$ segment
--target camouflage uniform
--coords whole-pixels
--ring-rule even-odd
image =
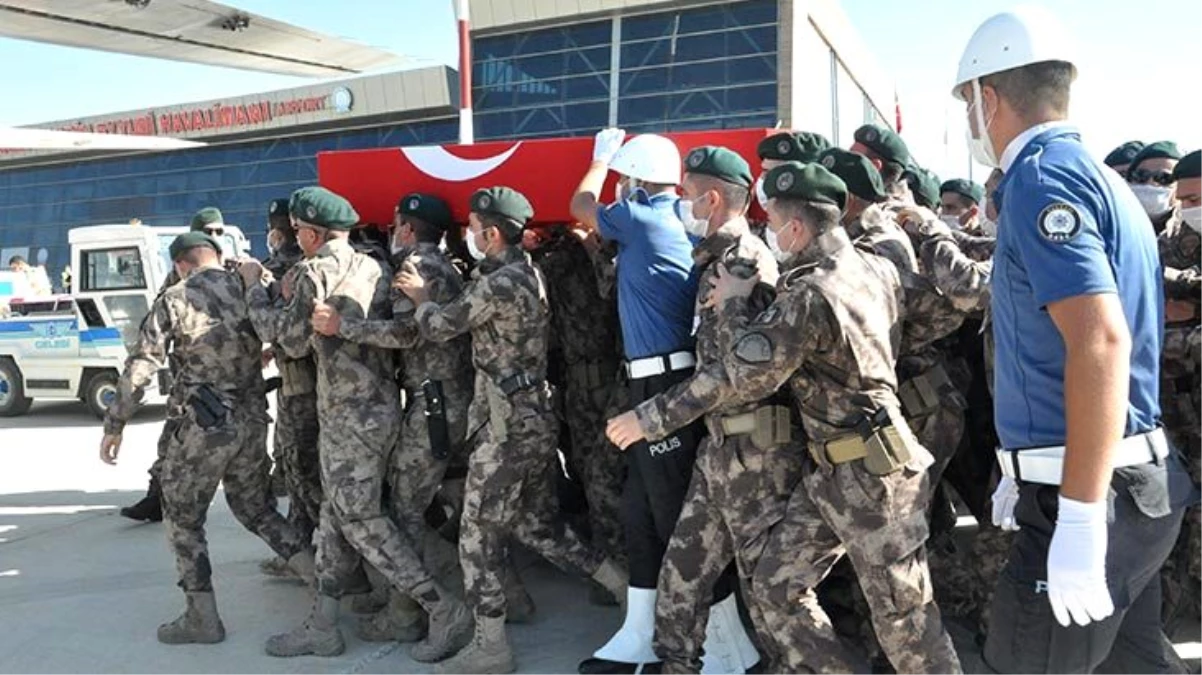
[[[339,339],[314,335],[310,319],[315,302],[329,303],[343,318],[377,320],[391,317],[389,290],[391,275],[387,266],[352,249],[345,239],[332,239],[314,257],[297,264],[297,280],[292,299],[282,311],[273,308],[265,290],[254,286],[247,291],[259,335],[278,343],[288,356],[299,359],[312,354],[316,362],[321,477],[325,492],[316,538],[318,595],[330,598],[341,598],[361,555],[396,588],[410,595],[432,581],[409,540],[383,512],[383,483],[399,430],[398,409],[399,403],[392,352]]]
[[[389,502],[393,517],[418,550],[422,550],[426,529],[424,515],[438,490],[450,460],[463,464],[466,460],[467,413],[471,398],[470,338],[465,335],[443,343],[422,340],[414,319],[415,307],[405,294],[392,290],[393,319],[386,321],[347,317],[342,319],[338,336],[355,343],[400,350],[402,381],[406,403],[398,445],[393,453],[388,478],[390,489]],[[458,296],[463,287],[463,278],[436,244],[420,243],[397,259],[400,267],[414,269],[425,282],[432,301],[445,304]],[[450,446],[445,459],[434,458],[427,421],[423,383],[428,380],[441,383]]]
[[[277,348],[275,354],[282,383],[277,391],[276,408],[276,421],[273,440],[273,458],[278,470],[282,469],[289,499],[288,519],[310,539],[318,523],[322,496],[318,450],[318,421],[316,383],[316,367],[311,357],[294,360]],[[296,242],[286,242],[264,262],[264,266],[275,278],[282,281],[303,258],[303,253]],[[295,285],[295,277],[289,282]]]
[[[1158,238],[1161,260],[1164,267],[1165,299],[1193,304],[1193,318],[1166,324],[1161,370],[1160,399],[1163,424],[1173,445],[1184,454],[1194,482],[1199,482],[1202,464],[1202,420],[1199,416],[1202,398],[1199,387],[1202,382],[1197,347],[1200,333],[1199,306],[1202,287],[1202,237],[1182,221],[1178,209]],[[1172,628],[1175,622],[1198,615],[1202,558],[1202,519],[1199,507],[1193,506],[1187,512],[1178,542],[1166,563],[1161,575],[1166,626]]]
[[[555,495],[548,468],[555,458],[556,430],[549,389],[545,380],[549,321],[544,282],[528,256],[517,247],[509,247],[496,259],[482,260],[463,293],[445,306],[427,302],[417,308],[416,320],[423,338],[440,343],[470,332],[476,376],[474,394],[468,417],[468,434],[477,440],[470,459],[464,510],[460,528],[460,559],[464,574],[466,599],[477,617],[504,617],[506,608],[501,575],[511,539],[520,542],[562,568],[593,574],[603,560],[558,519]]]
[[[285,561],[308,547],[302,536],[275,510],[268,489],[268,457],[266,451],[267,414],[260,360],[261,342],[253,330],[239,277],[218,268],[197,269],[186,280],[165,290],[154,302],[119,382],[118,395],[105,420],[105,434],[120,434],[135,411],[143,389],[153,380],[166,357],[168,342],[173,343],[177,370],[168,401],[168,426],[173,432],[167,439],[161,470],[164,511],[169,541],[175,553],[181,588],[190,593],[212,591],[211,569],[204,529],[207,511],[220,481],[224,483],[228,506],[241,524],[264,540]],[[211,421],[199,416],[193,401],[204,390],[225,408],[221,419]]]
[[[769,529],[783,518],[785,503],[800,479],[802,453],[770,435],[764,440],[748,431],[726,433],[723,420],[755,411],[766,404],[731,387],[723,369],[719,333],[727,328],[714,308],[704,307],[706,292],[701,292],[696,305],[696,370],[691,377],[635,407],[645,437],[662,438],[703,416],[709,433],[701,442],[680,517],[668,545],[659,577],[656,607],[655,650],[668,666],[699,673],[713,586],[734,559],[745,589],[758,563]],[[699,288],[708,290],[721,264],[743,277],[759,272],[763,284],[774,285],[778,276],[778,263],[762,240],[751,233],[746,219],[738,218],[723,225],[694,248],[694,268],[699,271]],[[771,292],[757,294],[756,302],[762,310],[770,302]],[[749,602],[758,625],[763,619],[754,602]],[[788,420],[788,403],[775,409]]]
[[[746,302],[728,301],[721,310],[736,329],[722,335],[725,365],[731,384],[748,396],[767,395],[788,382],[811,444],[858,437],[855,425],[880,409],[887,409],[913,453],[906,465],[884,476],[872,475],[860,459],[831,466],[818,451],[804,465],[802,482],[790,497],[783,520],[773,528],[752,579],[752,590],[788,672],[853,671],[855,659],[839,640],[812,590],[845,552],[851,559],[870,605],[877,637],[897,672],[959,672],[959,663],[933,600],[924,547],[927,536],[928,469],[934,460],[899,420],[894,363],[901,338],[902,288],[894,266],[856,249],[842,227],[817,236],[780,278],[777,299],[768,309],[753,318]]]
[[[572,233],[564,232],[540,248],[534,260],[546,279],[552,332],[562,352],[565,366],[563,400],[565,421],[570,433],[571,449],[566,458],[571,474],[581,479],[587,499],[594,544],[613,557],[624,555],[621,518],[621,495],[626,456],[612,448],[605,439],[605,411],[617,378],[618,367],[617,310],[613,299],[606,300],[601,295],[591,258],[583,243]]]

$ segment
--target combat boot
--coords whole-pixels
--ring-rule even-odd
[[[507,613],[507,622],[511,624],[525,624],[533,621],[536,610],[536,606],[532,598],[529,594],[517,570],[514,562],[510,560],[506,566],[505,575],[503,582]]]
[[[436,666],[433,672],[443,674],[452,674],[456,673],[471,674],[513,673],[516,669],[514,657],[505,632],[505,617],[479,617],[475,618],[475,631],[469,644],[457,654]]]
[[[296,573],[288,566],[288,561],[281,557],[277,556],[275,557],[262,560],[259,565],[260,570],[264,575],[279,578],[296,578]]]
[[[359,620],[356,632],[359,638],[368,642],[390,642],[409,643],[419,641],[427,635],[427,617],[424,610],[409,596],[394,590],[390,595],[389,604],[382,610],[371,616],[363,617]]]
[[[624,568],[610,558],[606,558],[590,578],[601,586],[625,609],[625,600],[627,596],[627,591],[629,576]]]
[[[424,663],[432,663],[444,659],[462,649],[472,638],[472,616],[462,601],[448,593],[431,580],[414,589],[413,597],[426,611],[429,617],[429,626],[426,638],[412,647],[409,655],[416,661]]]
[[[217,611],[214,594],[210,592],[188,592],[186,596],[186,608],[183,614],[172,622],[160,625],[157,632],[158,641],[165,644],[211,644],[223,641],[225,637],[225,630]]]
[[[161,488],[158,481],[152,477],[145,497],[131,506],[123,507],[119,512],[121,516],[138,521],[161,522],[163,518],[161,495]]]
[[[287,566],[294,576],[298,577],[310,586],[315,586],[315,556],[313,550],[305,549],[293,555],[287,562]]]
[[[342,654],[345,650],[345,643],[341,632],[337,626],[340,600],[321,594],[316,594],[311,614],[302,625],[289,632],[273,636],[268,639],[265,646],[267,654],[279,657],[289,657],[306,655],[335,656]]]

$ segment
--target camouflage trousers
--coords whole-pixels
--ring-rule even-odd
[[[316,572],[319,594],[338,599],[347,592],[347,584],[361,558],[376,569],[395,589],[411,594],[413,589],[429,581],[431,577],[423,565],[413,542],[384,511],[384,483],[397,437],[397,414],[383,413],[374,417],[377,427],[348,426],[332,414],[322,415],[319,448],[322,481],[325,492],[316,540]]]
[[[289,499],[288,520],[310,540],[319,522],[322,497],[321,473],[318,452],[319,428],[316,393],[308,393],[291,396],[277,395],[276,420],[274,431],[274,447],[279,456],[276,461],[282,466]]]
[[[774,527],[751,581],[764,622],[787,672],[859,672],[864,667],[837,636],[826,613],[819,604],[813,589],[843,555],[849,556],[870,607],[877,639],[898,673],[960,673],[960,665],[933,598],[924,545],[927,535],[926,507],[930,496],[928,473],[902,469],[884,477],[867,473],[859,460],[824,470],[807,461],[803,480],[791,497],[783,520]]]
[[[616,391],[625,391],[625,387],[617,387],[612,372],[592,371],[602,367],[592,364],[568,368],[564,399],[565,416],[570,433],[572,451],[567,460],[572,474],[581,478],[588,507],[588,515],[594,545],[612,558],[624,558],[625,547],[621,515],[623,486],[625,482],[625,455],[609,443],[605,436],[605,427],[611,399]]]
[[[655,652],[665,661],[665,668],[683,672],[700,672],[702,650],[714,585],[733,559],[736,565],[745,601],[759,633],[765,664],[774,662],[774,652],[778,652],[761,606],[774,599],[760,594],[753,581],[773,527],[783,520],[790,497],[800,484],[805,448],[797,445],[776,446],[762,450],[746,435],[722,437],[711,424],[711,434],[702,441],[681,514],[668,546],[659,578],[656,609]],[[789,613],[788,606],[773,607],[775,617]]]
[[[166,428],[175,430],[166,440],[164,456],[160,466],[164,518],[169,542],[175,554],[180,587],[187,592],[206,592],[212,590],[211,567],[204,527],[208,509],[219,483],[224,482],[226,500],[234,516],[242,525],[262,539],[278,555],[287,559],[308,547],[308,541],[276,511],[269,489],[269,458],[266,447],[267,418],[264,413],[237,413],[228,425],[211,430],[201,429],[191,417],[168,421]]]
[[[506,604],[502,577],[506,567],[510,541],[520,543],[566,571],[592,575],[601,564],[603,557],[583,541],[564,521],[559,512],[554,473],[558,468],[555,447],[556,432],[553,414],[548,404],[510,408],[511,414],[499,416],[506,421],[503,428],[496,424],[486,425],[478,432],[478,443],[470,458],[463,514],[460,527],[459,554],[464,577],[465,598],[477,616],[496,617],[505,616]]]

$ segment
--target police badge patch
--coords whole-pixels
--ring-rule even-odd
[[[1038,229],[1044,238],[1054,243],[1062,243],[1070,241],[1080,232],[1082,225],[1082,219],[1075,207],[1066,203],[1060,202],[1045,207],[1040,213],[1037,219]]]
[[[771,359],[772,351],[772,343],[765,335],[758,333],[749,333],[742,338],[735,344],[735,354],[741,360],[748,363],[765,363]]]

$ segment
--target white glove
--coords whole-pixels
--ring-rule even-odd
[[[1020,529],[1013,515],[1015,507],[1019,498],[1019,489],[1017,483],[1010,477],[1002,476],[992,496],[992,521],[995,526],[1007,531],[1016,531]]]
[[[1058,518],[1048,550],[1047,573],[1047,593],[1056,620],[1064,627],[1070,626],[1070,621],[1082,626],[1105,619],[1115,611],[1106,582],[1105,573],[1108,534],[1107,517],[1107,502],[1085,503],[1060,496]]]
[[[616,128],[606,128],[597,133],[595,137],[593,156],[593,161],[601,162],[607,165],[611,163],[614,157],[622,145],[626,135],[624,130]]]

